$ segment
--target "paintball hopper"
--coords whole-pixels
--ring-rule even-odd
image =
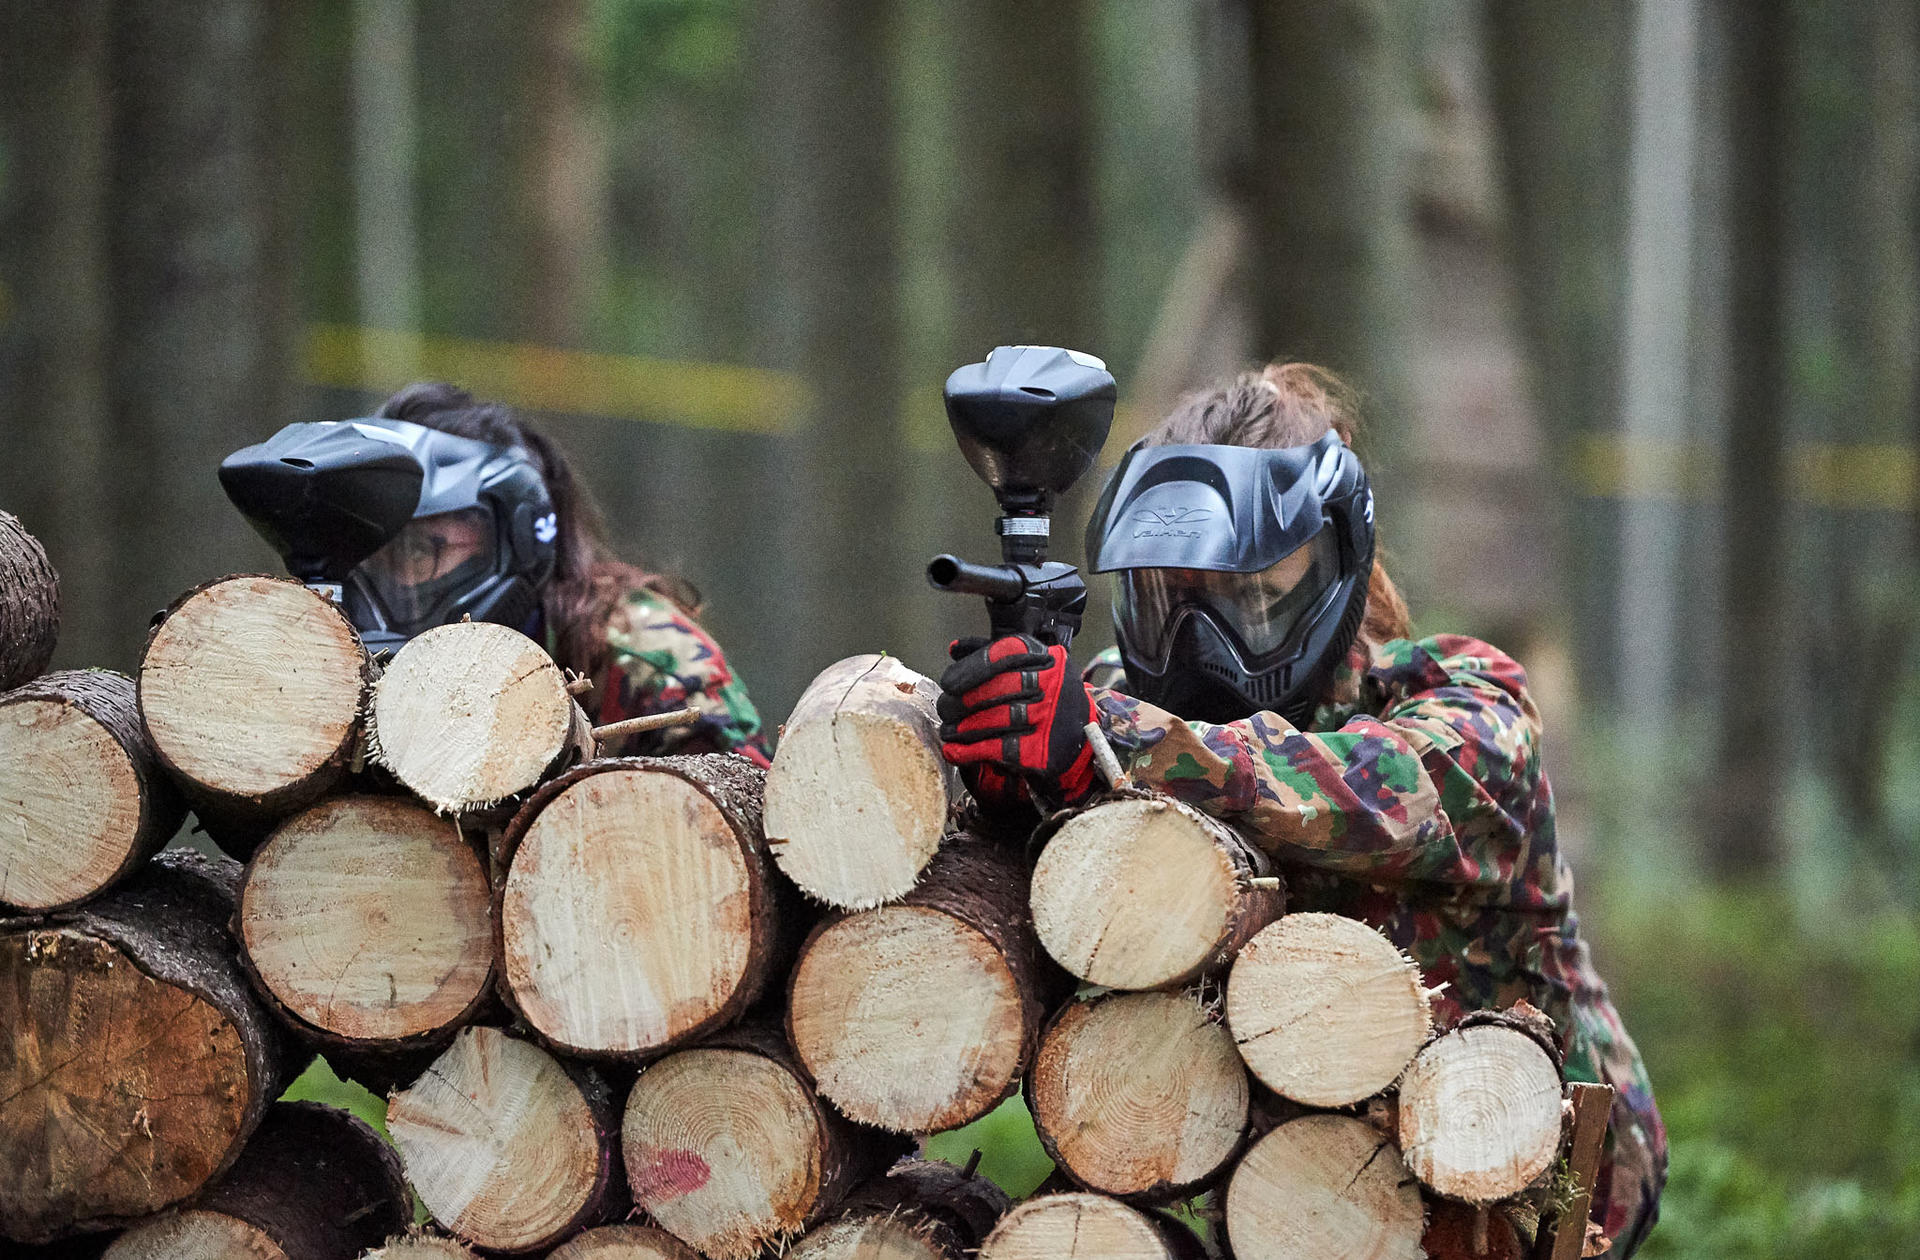
[[[285,559],[290,573],[307,584],[339,586],[353,568],[394,538],[415,514],[426,473],[420,462],[397,435],[371,425],[310,423],[289,425],[267,441],[238,450],[223,461],[218,472],[221,485],[238,510]]]
[[[994,349],[984,362],[962,366],[949,376],[943,394],[949,422],[962,453],[979,477],[992,489],[1005,511],[1048,512],[1053,496],[1066,490],[1091,467],[1107,438],[1116,399],[1115,381],[1099,358],[1072,350],[1035,346],[1004,346]]]

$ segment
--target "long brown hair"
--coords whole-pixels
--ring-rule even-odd
[[[559,663],[589,676],[598,672],[610,658],[605,623],[625,594],[639,587],[658,593],[692,615],[699,611],[701,597],[692,585],[681,578],[649,571],[618,558],[607,541],[604,521],[587,487],[577,479],[562,448],[506,405],[480,401],[461,388],[442,382],[423,382],[407,386],[383,402],[376,415],[406,421],[499,446],[520,446],[528,452],[546,487],[559,521],[556,568],[539,593],[545,624],[554,637]]]
[[[1276,449],[1313,443],[1331,429],[1352,446],[1359,423],[1358,394],[1334,373],[1307,363],[1276,363],[1256,372],[1243,373],[1224,386],[1189,394],[1181,399],[1170,414],[1143,439],[1147,445],[1210,444]],[[1372,646],[1413,635],[1408,606],[1388,575],[1377,551],[1369,578],[1366,611],[1358,635]]]

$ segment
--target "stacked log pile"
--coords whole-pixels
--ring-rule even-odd
[[[132,1260],[546,1255],[558,1259],[1135,1258],[1488,1255],[1490,1224],[1567,1196],[1547,1186],[1563,1148],[1564,1090],[1553,1035],[1520,1015],[1478,1018],[1436,1037],[1418,970],[1371,927],[1322,914],[1287,914],[1274,857],[1187,805],[1123,787],[1027,836],[979,815],[939,754],[931,684],[889,657],[856,657],[825,670],[796,709],[771,772],[733,755],[599,759],[573,685],[532,641],[496,625],[446,625],[376,662],[327,600],[292,582],[249,575],[197,587],[158,620],[136,680],[96,671],[43,675],[53,607],[41,588],[0,608],[0,632],[32,655],[0,711],[0,1238]],[[1020,1094],[1057,1175],[1019,1205],[974,1170],[913,1158],[918,1140],[973,1121]],[[388,1092],[387,1141],[337,1110],[274,1101],[313,1052]],[[229,857],[162,848],[188,810]],[[1167,1210],[1186,1200],[1214,1223],[1207,1242]],[[0,563],[29,554],[0,523]]]

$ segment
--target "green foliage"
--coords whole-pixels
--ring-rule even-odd
[[[1629,1027],[1643,1051],[1670,1135],[1672,1163],[1661,1223],[1640,1255],[1675,1260],[1712,1257],[1920,1257],[1920,984],[1920,923],[1895,912],[1832,915],[1801,922],[1784,892],[1703,891],[1679,901],[1670,895],[1622,896],[1604,912],[1607,974],[1617,991]]]
[[[390,1139],[385,1126],[386,1102],[356,1082],[342,1079],[335,1074],[324,1058],[316,1056],[282,1096],[282,1101],[313,1101],[347,1110],[370,1125],[384,1138]]]

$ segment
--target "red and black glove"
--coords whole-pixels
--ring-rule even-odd
[[[969,781],[978,796],[999,798],[994,804],[1008,803],[1022,786],[1031,786],[1067,805],[1088,797],[1093,787],[1092,753],[1083,728],[1093,717],[1090,691],[1068,661],[1066,649],[1022,635],[993,640],[961,639],[949,647],[953,662],[943,673],[937,711],[942,720],[943,753],[948,761],[969,771]]]

